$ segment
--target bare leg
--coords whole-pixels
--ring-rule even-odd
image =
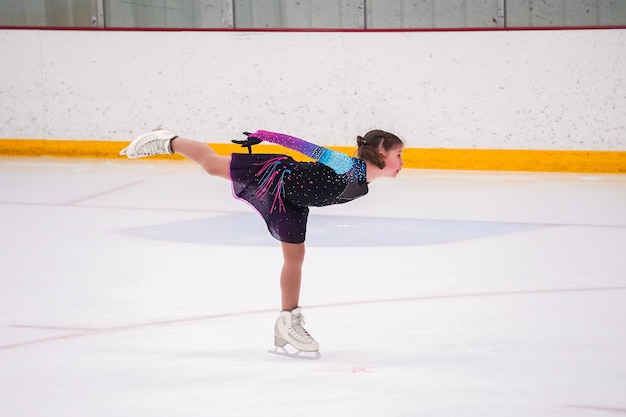
[[[304,261],[305,249],[304,243],[296,244],[281,242],[284,260],[280,281],[282,306],[282,311],[291,311],[299,306],[299,299],[301,283],[302,267]]]
[[[198,164],[209,174],[230,180],[230,165],[231,157],[218,155],[215,151],[206,144],[193,140],[177,137],[171,141],[171,149],[175,152]]]
[[[282,242],[282,248],[284,261],[280,279],[282,310],[291,311],[299,306],[299,297],[301,284],[302,266],[304,261],[305,249],[304,243],[296,244]],[[207,145],[198,141],[177,137],[171,141],[171,147],[173,151],[200,165],[208,174],[228,179],[230,179],[230,156],[220,156]]]

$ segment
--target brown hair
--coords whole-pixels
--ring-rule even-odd
[[[404,145],[403,141],[394,134],[380,130],[371,130],[363,137],[357,135],[357,156],[358,158],[369,162],[382,169],[385,165],[383,156],[381,151],[388,152],[398,146],[402,146]]]

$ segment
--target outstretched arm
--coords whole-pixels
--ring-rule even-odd
[[[254,132],[249,136],[265,141],[277,144],[299,152],[328,166],[333,169],[336,173],[341,174],[348,172],[352,167],[353,163],[352,159],[346,154],[328,149],[289,135],[261,130]]]

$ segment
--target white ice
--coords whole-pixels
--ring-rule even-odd
[[[228,182],[206,176],[192,164],[180,162],[31,159],[0,159],[0,416],[4,417],[379,416],[513,417],[520,416],[626,416],[626,175],[467,172],[404,170],[398,179],[372,183],[369,195],[350,204],[313,210],[301,301],[309,332],[320,342],[322,358],[312,362],[267,354],[273,343],[273,324],[279,309],[278,276],[281,264],[280,249],[248,206],[233,199]]]

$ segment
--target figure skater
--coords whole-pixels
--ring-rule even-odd
[[[200,165],[208,174],[230,180],[234,195],[250,204],[263,217],[272,236],[281,242],[283,261],[280,279],[282,309],[274,327],[275,353],[294,357],[319,359],[319,344],[305,329],[299,301],[303,263],[305,254],[305,241],[307,221],[310,206],[324,206],[349,202],[368,193],[368,183],[380,178],[395,178],[403,166],[402,155],[404,144],[396,135],[380,130],[372,130],[362,137],[358,135],[356,157],[328,149],[289,135],[261,130],[247,134],[246,140],[232,141],[248,149],[248,153],[234,153],[229,156],[219,155],[205,143],[180,137],[167,130],[156,130],[138,137],[119,153],[132,159],[161,154],[177,153]],[[296,151],[312,158],[315,162],[299,162],[288,156],[275,154],[253,154],[250,147],[262,141],[271,142]],[[298,351],[292,354],[284,348],[288,344]]]

